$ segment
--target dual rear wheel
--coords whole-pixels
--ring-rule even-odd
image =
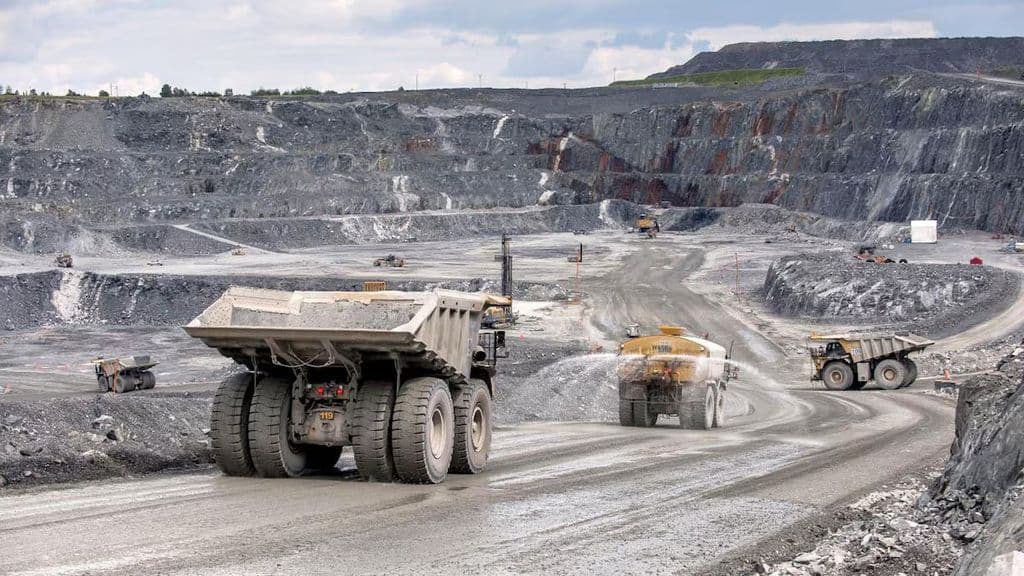
[[[725,411],[725,387],[721,383],[715,382],[704,385],[690,384],[682,386],[678,393],[676,410],[679,420],[679,427],[685,429],[708,430],[725,425],[727,417]],[[659,413],[653,409],[654,404],[650,401],[647,387],[642,384],[620,383],[619,418],[621,425],[632,427],[652,427],[656,424]]]
[[[684,429],[707,430],[725,425],[726,421],[725,406],[725,390],[722,384],[716,382],[703,385],[691,385],[684,389],[679,401],[679,427]]]
[[[404,382],[396,396],[392,383],[368,381],[362,384],[357,394],[351,436],[356,465],[361,476],[369,480],[387,482],[397,480],[413,483],[437,483],[443,481],[449,471],[456,473],[478,473],[486,466],[491,441],[492,419],[490,391],[483,381],[472,380],[456,388],[454,399],[446,382],[435,378],[415,378]],[[235,476],[294,477],[313,471],[325,471],[335,467],[342,448],[302,445],[293,442],[288,425],[291,406],[291,383],[281,377],[263,376],[255,382],[252,373],[231,376],[222,383],[214,398],[211,422],[211,446],[217,464],[226,474]]]

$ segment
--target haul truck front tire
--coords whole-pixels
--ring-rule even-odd
[[[212,452],[217,465],[227,476],[251,476],[254,471],[249,445],[249,433],[248,429],[254,377],[251,373],[246,372],[230,376],[221,383],[215,394],[212,405],[210,435]]]
[[[387,382],[369,381],[361,384],[357,395],[356,408],[352,430],[353,451],[358,472],[364,479],[380,482],[393,482],[396,478],[391,439],[392,412],[395,400],[394,384]]]
[[[852,387],[854,383],[854,375],[852,367],[847,363],[840,361],[829,361],[823,368],[821,372],[821,378],[827,389],[835,391],[843,391]]]
[[[403,383],[398,393],[392,418],[392,445],[396,471],[399,478],[406,483],[440,483],[445,479],[452,460],[454,445],[454,418],[452,400],[447,383],[437,378],[423,377],[412,379]]]
[[[256,381],[249,417],[249,446],[255,472],[258,476],[270,478],[295,477],[303,475],[307,468],[307,452],[302,446],[295,446],[290,442],[288,419],[291,407],[291,383],[284,379],[266,376]]]
[[[453,455],[449,471],[453,473],[475,474],[483,471],[488,460],[492,430],[492,406],[490,393],[486,384],[479,380],[470,380],[467,384],[459,387],[453,400],[455,430]]]

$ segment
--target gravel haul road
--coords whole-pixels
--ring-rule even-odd
[[[753,408],[725,431],[709,433],[662,428],[647,430],[595,424],[531,424],[498,431],[490,471],[478,476],[452,476],[441,486],[386,485],[358,482],[351,461],[342,475],[283,481],[228,478],[215,474],[173,476],[9,496],[0,508],[0,541],[9,553],[0,558],[0,573],[9,574],[159,574],[322,573],[330,566],[344,566],[348,574],[499,573],[669,573],[694,569],[894,475],[940,458],[948,447],[951,408],[940,399],[911,393],[846,395],[805,390],[773,391],[740,389]],[[51,546],[58,535],[63,546]]]
[[[488,471],[476,476],[451,476],[438,487],[358,482],[349,451],[344,454],[336,475],[287,480],[238,479],[211,473],[170,476],[16,493],[0,499],[1,574],[292,574],[296,573],[411,574],[687,573],[754,546],[793,523],[830,509],[883,483],[942,460],[952,440],[953,407],[949,401],[920,391],[833,393],[809,386],[805,359],[787,358],[780,348],[747,325],[739,315],[685,287],[686,278],[704,261],[699,249],[647,249],[586,289],[593,295],[595,327],[611,336],[623,322],[660,320],[705,328],[722,340],[734,338],[743,369],[741,380],[730,385],[729,425],[711,432],[678,430],[668,417],[652,430],[597,423],[529,423],[497,429]]]

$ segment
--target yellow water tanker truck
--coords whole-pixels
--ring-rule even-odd
[[[658,415],[678,415],[680,428],[707,430],[725,425],[724,399],[727,381],[737,376],[736,366],[730,362],[726,349],[720,345],[705,339],[683,335],[684,329],[672,326],[660,326],[658,335],[641,336],[635,329],[628,332],[630,338],[620,346],[620,360],[617,370],[619,385],[619,419],[623,426],[651,427],[657,422]]]

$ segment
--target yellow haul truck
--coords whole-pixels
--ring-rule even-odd
[[[619,415],[622,426],[653,427],[659,415],[678,415],[680,428],[707,430],[725,425],[724,396],[727,381],[737,376],[736,366],[730,362],[725,348],[709,340],[683,335],[683,328],[662,325],[658,335],[640,336],[637,327],[631,326],[627,333],[630,337],[620,348],[621,359],[617,371],[619,383]]]
[[[917,367],[908,354],[922,351],[935,342],[911,333],[891,334],[856,334],[824,335],[812,334],[808,340],[807,346],[812,363],[812,381],[821,380],[829,390],[862,389],[872,378],[879,387],[889,390],[910,386],[917,379]]]

